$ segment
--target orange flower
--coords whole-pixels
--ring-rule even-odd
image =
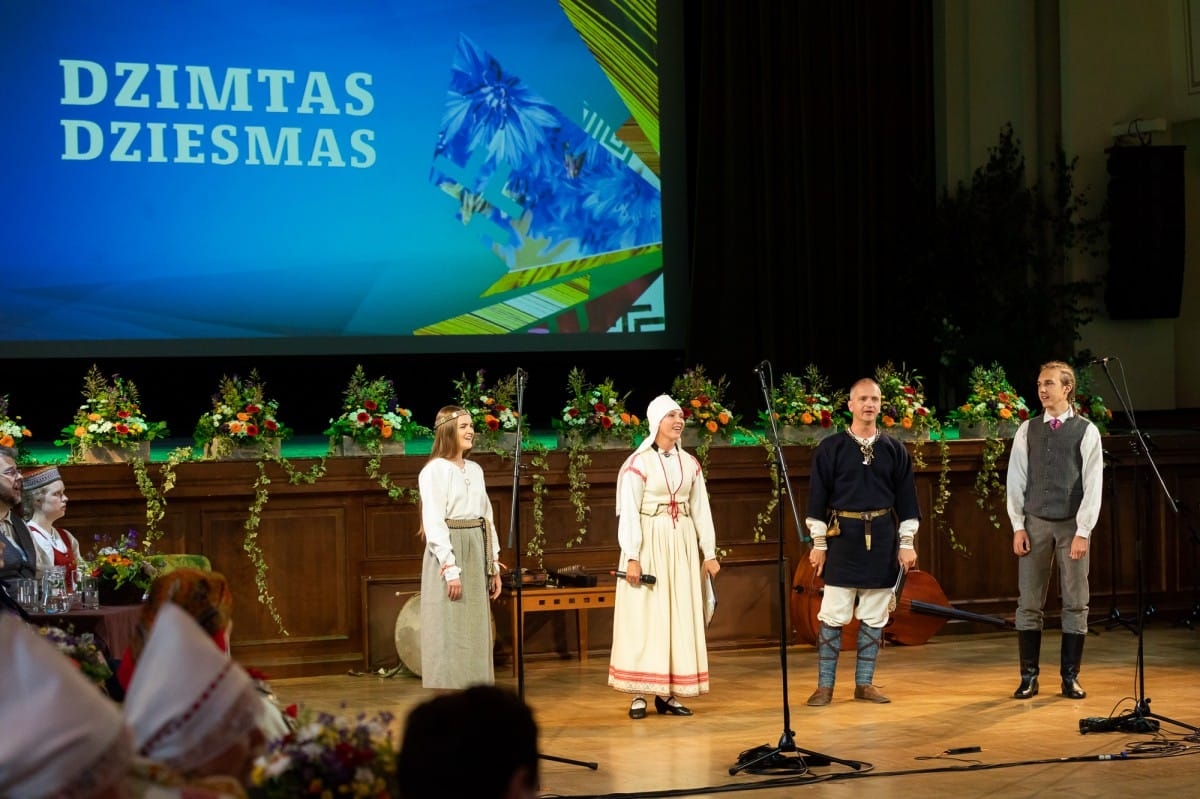
[[[728,412],[723,411],[718,414],[718,419],[722,425],[728,424],[730,420],[730,416]]]
[[[383,438],[388,439],[392,438],[393,432],[393,427],[388,424],[384,424],[380,429],[381,434]]]
[[[241,432],[244,425],[240,422],[229,422],[229,432],[232,434],[237,434]]]
[[[24,437],[31,437],[32,435],[31,431],[27,428],[23,428],[21,431],[21,435]]]
[[[237,415],[238,420],[244,422],[248,421],[251,417],[250,418],[250,414],[243,412],[239,412]]]
[[[913,422],[911,417],[906,416],[901,420],[901,424],[904,429],[911,429]]]
[[[1006,408],[999,409],[999,416],[1004,419],[1011,419],[1012,413],[1010,409]]]
[[[894,426],[896,422],[891,416],[885,415],[882,418],[884,426],[889,428]]]
[[[74,435],[77,437],[81,438],[85,436],[87,432],[85,426],[78,426],[75,428]]]
[[[87,419],[91,421],[101,421],[103,417],[99,414],[94,412],[87,415]]]
[[[621,413],[620,418],[623,424],[630,425],[631,417],[629,413]]]
[[[631,415],[631,423],[635,425],[636,425],[640,423],[639,417],[635,415]],[[1111,417],[1111,412],[1110,415]]]
[[[700,399],[695,398],[690,401],[690,405],[694,408],[698,408],[702,405]]]
[[[815,418],[810,412],[806,411],[801,415],[800,419],[803,424],[808,425],[814,422]]]
[[[706,423],[706,427],[710,433],[716,433],[718,429],[718,424],[714,421],[711,420]]]
[[[8,434],[4,434],[3,437],[0,437],[0,446],[7,447],[12,447],[14,443],[14,440],[12,436]]]

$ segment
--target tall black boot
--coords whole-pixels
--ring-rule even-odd
[[[1039,690],[1038,682],[1040,649],[1042,634],[1041,629],[1017,630],[1018,639],[1021,680],[1019,687],[1013,694],[1013,698],[1028,699],[1038,694]]]
[[[1086,697],[1086,693],[1081,687],[1078,681],[1078,676],[1083,648],[1086,635],[1082,634],[1063,633],[1061,647],[1061,662],[1062,696],[1072,699],[1082,699]]]

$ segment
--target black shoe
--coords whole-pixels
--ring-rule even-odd
[[[642,719],[646,717],[647,713],[647,705],[644,697],[636,697],[631,703],[628,714],[631,719]]]
[[[656,709],[659,714],[668,714],[680,716],[689,716],[693,715],[692,711],[673,698],[671,700],[665,701],[655,695],[655,705]]]

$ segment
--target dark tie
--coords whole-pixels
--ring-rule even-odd
[[[1061,420],[1057,418],[1052,418],[1049,423],[1050,430],[1056,430],[1060,428],[1062,424]]]

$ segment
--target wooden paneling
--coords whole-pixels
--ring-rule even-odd
[[[330,458],[327,473],[313,485],[292,485],[280,469],[268,464],[270,500],[264,509],[257,539],[269,568],[267,580],[288,634],[283,636],[257,598],[253,569],[243,549],[244,525],[258,471],[254,463],[189,463],[178,466],[176,487],[168,495],[160,550],[204,554],[233,581],[236,595],[234,646],[237,656],[277,677],[361,669],[386,657],[399,595],[419,587],[421,547],[417,506],[391,500],[365,472],[364,458]],[[1200,436],[1156,437],[1155,460],[1174,496],[1184,500],[1188,514],[1171,511],[1152,471],[1135,457],[1118,455],[1092,547],[1092,618],[1102,620],[1115,600],[1126,617],[1134,612],[1139,538],[1147,583],[1147,599],[1162,617],[1189,611],[1194,601],[1196,544],[1193,533],[1200,489]],[[727,551],[718,585],[721,606],[709,632],[712,648],[773,644],[778,640],[777,557],[780,529],[789,572],[804,554],[786,494],[765,527],[764,541],[753,540],[755,517],[766,508],[771,486],[764,448],[715,446],[709,454],[708,479],[719,545]],[[936,446],[924,445],[925,467],[918,472],[918,491],[924,519],[917,541],[920,567],[934,575],[956,607],[1011,618],[1016,602],[1016,566],[1006,514],[998,505],[999,528],[977,504],[972,485],[981,463],[980,441],[950,442],[951,499],[945,521],[966,551],[953,549],[947,529],[932,530],[930,515],[941,465]],[[627,452],[596,451],[587,470],[589,508],[585,541],[569,546],[580,528],[569,500],[566,453],[549,453],[544,510],[547,543],[543,562],[548,569],[578,564],[599,572],[613,568],[616,558],[615,478]],[[94,533],[112,536],[145,526],[145,506],[127,465],[63,466],[71,503],[66,523],[87,547]],[[512,462],[486,453],[477,459],[486,472],[505,564],[515,563],[509,538]],[[574,621],[553,613],[531,618],[525,646],[530,658],[569,654],[574,638]],[[811,450],[788,446],[785,455],[800,516],[804,515]],[[533,536],[531,467],[522,471],[518,507],[522,542]],[[386,458],[385,467],[397,484],[414,487],[424,456]],[[611,614],[596,613],[591,622],[589,647],[598,654],[607,649],[611,634]],[[1127,438],[1106,439],[1109,452],[1129,451]],[[1047,616],[1056,621],[1058,602],[1052,592]],[[972,626],[950,624],[948,632]],[[523,555],[522,566],[538,565]],[[303,471],[313,462],[297,461]]]

